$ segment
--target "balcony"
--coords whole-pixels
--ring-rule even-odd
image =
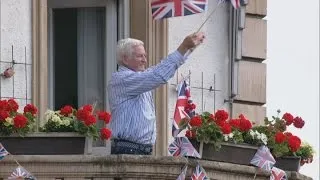
[[[176,179],[180,173],[185,164],[188,163],[188,175],[190,176],[198,161],[206,171],[208,175],[211,179],[224,180],[244,180],[253,179],[256,172],[257,172],[256,180],[269,180],[271,174],[259,171],[255,167],[219,162],[183,158],[179,157],[162,157],[148,156],[126,155],[110,155],[106,156],[84,155],[52,155],[48,156],[36,155],[16,155],[14,156],[8,156],[0,162],[0,180],[6,179],[17,166],[15,160],[16,160],[39,180],[96,180],[119,180],[140,179],[144,180],[157,179]],[[296,172],[287,172],[288,178],[290,180],[311,180],[311,178]]]

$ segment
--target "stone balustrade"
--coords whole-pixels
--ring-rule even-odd
[[[17,166],[15,160],[16,160],[39,180],[79,180],[83,179],[92,180],[119,180],[140,179],[144,180],[155,179],[176,179],[180,173],[185,164],[188,163],[188,175],[190,176],[198,161],[206,171],[208,175],[211,179],[224,180],[245,180],[252,179],[257,171],[256,180],[269,180],[270,173],[259,171],[255,167],[219,162],[183,158],[181,157],[161,157],[149,156],[127,155],[111,155],[105,156],[83,155],[52,155],[48,156],[42,155],[17,155],[15,156],[8,156],[0,162],[0,179],[6,179]],[[290,180],[309,180],[310,178],[296,172],[286,172]]]

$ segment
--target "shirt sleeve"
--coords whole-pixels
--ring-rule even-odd
[[[126,74],[124,78],[123,76],[121,79],[121,83],[125,90],[125,92],[129,95],[138,95],[149,91],[154,89],[158,87],[162,84],[165,84],[174,74],[177,69],[184,63],[187,58],[187,57],[182,56],[178,51],[176,51],[164,58],[158,65],[151,67],[153,68],[149,68],[142,72],[133,72]]]

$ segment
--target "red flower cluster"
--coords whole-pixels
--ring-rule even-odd
[[[31,104],[27,104],[24,108],[24,114],[29,113],[33,114],[31,115],[36,115],[37,111],[38,111],[36,107],[35,106]]]
[[[195,116],[191,118],[190,123],[189,121],[190,126],[195,127],[200,127],[202,124],[202,120],[200,116]]]
[[[293,122],[293,125],[297,128],[301,128],[303,127],[305,123],[303,119],[302,118],[297,116],[297,117],[294,118],[293,115],[292,115],[289,113],[285,113],[282,118],[283,119],[285,120],[287,126],[291,125]]]
[[[91,105],[86,105],[82,107],[78,110],[77,115],[78,120],[82,121],[86,124],[84,125],[90,126],[95,124],[96,123],[96,119],[94,115],[93,116],[92,111],[93,109]]]
[[[17,128],[24,128],[27,124],[28,119],[24,116],[19,114],[20,115],[15,116],[13,120],[14,120],[14,127]]]
[[[282,133],[284,132],[277,132],[275,135],[275,142],[279,144],[284,143],[288,143],[288,145],[289,149],[293,152],[295,152],[299,149],[301,145],[301,141],[299,137],[292,135],[292,133],[288,132]]]
[[[250,120],[246,119],[246,117],[242,114],[240,114],[238,119],[231,119],[229,122],[229,123],[233,128],[238,129],[243,132],[247,132],[248,131],[252,128],[252,124]]]
[[[32,116],[32,118],[34,118],[38,110],[37,109],[34,105],[30,104],[27,104],[24,108],[24,113],[22,114],[17,112],[19,108],[19,106],[17,102],[13,99],[10,99],[6,100],[0,100],[0,123],[5,122],[8,117],[13,118],[13,127],[17,129],[25,128],[27,126],[28,122],[28,117]],[[28,115],[26,114],[30,113],[30,115]]]
[[[60,109],[60,113],[64,116],[68,117],[73,111],[73,107],[69,105],[67,105],[65,106]]]
[[[189,130],[187,130],[185,136],[189,138],[191,138],[191,139],[196,137],[196,132]]]
[[[109,123],[111,118],[111,114],[107,112],[103,111],[99,112],[98,113],[98,119],[103,120],[107,125]]]
[[[101,139],[106,140],[110,139],[110,138],[112,134],[111,130],[107,128],[102,128],[100,131],[100,133]]]

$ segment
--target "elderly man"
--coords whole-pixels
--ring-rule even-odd
[[[174,75],[176,71],[186,60],[186,53],[202,43],[205,37],[203,33],[195,33],[186,37],[176,51],[170,54],[157,65],[146,69],[147,61],[147,56],[145,51],[143,42],[136,39],[127,38],[119,41],[117,48],[117,59],[119,66],[119,70],[113,74],[108,86],[109,103],[111,109],[112,119],[110,124],[113,135],[111,154],[131,154],[150,155],[152,152],[152,147],[156,140],[156,121],[154,105],[152,94],[152,90],[167,82]]]

